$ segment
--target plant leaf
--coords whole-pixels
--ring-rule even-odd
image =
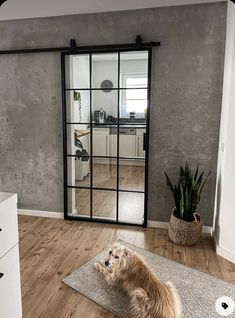
[[[174,188],[166,172],[164,171],[165,176],[167,181],[167,185],[169,189],[173,194],[174,196]]]
[[[194,176],[194,181],[198,180],[197,179],[198,174],[199,164],[197,164],[197,166]]]
[[[204,187],[207,180],[211,173],[211,170],[206,177],[204,181],[199,190],[199,194],[197,195],[199,195],[199,199],[198,203],[199,203],[202,191]]]

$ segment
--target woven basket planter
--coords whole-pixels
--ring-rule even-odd
[[[174,214],[175,210],[175,207],[172,212],[170,221],[169,226],[169,235],[171,240],[175,243],[179,245],[190,246],[195,244],[199,239],[200,235],[202,231],[202,227],[203,225],[200,216],[197,214],[195,214],[195,221],[191,222],[188,222],[181,219],[176,218]]]

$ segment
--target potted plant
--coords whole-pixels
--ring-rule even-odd
[[[176,244],[188,246],[195,244],[198,240],[200,236],[202,229],[203,224],[202,223],[201,217],[197,212],[197,208],[200,201],[201,195],[203,189],[210,172],[203,181],[204,171],[199,175],[199,164],[194,172],[191,170],[189,165],[186,161],[184,168],[181,165],[179,175],[178,184],[173,186],[166,172],[164,171],[166,177],[167,185],[173,196],[175,204],[175,206],[172,211],[169,226],[169,235],[172,241],[176,243]]]
[[[84,178],[88,176],[89,172],[89,155],[86,149],[84,149],[83,144],[81,140],[75,137],[75,145],[78,149],[76,150],[75,165],[75,179],[78,180],[82,181]]]

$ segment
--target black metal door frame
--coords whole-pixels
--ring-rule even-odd
[[[148,191],[148,173],[149,151],[149,132],[150,110],[151,84],[151,71],[152,49],[152,42],[151,45],[143,47],[129,46],[124,48],[118,47],[107,48],[103,47],[99,50],[90,48],[90,49],[80,52],[61,52],[62,94],[63,124],[64,160],[64,218],[70,220],[80,220],[96,222],[132,225],[147,227]],[[130,51],[148,51],[148,83],[147,88],[148,100],[148,104],[146,118],[146,132],[144,137],[145,151],[145,182],[144,191],[120,190],[119,187],[119,159],[128,159],[119,155],[119,131],[120,125],[119,121],[120,115],[120,109],[119,105],[120,95],[120,58],[120,53]],[[91,84],[92,76],[92,54],[97,53],[118,53],[118,85],[117,89],[118,95],[117,105],[118,110],[117,112],[118,122],[113,125],[117,127],[117,157],[101,156],[93,156],[92,149],[93,138],[92,107],[92,91],[100,89],[98,88],[92,88]],[[90,86],[88,90],[90,91],[90,123],[75,123],[67,122],[66,113],[66,82],[65,73],[66,75],[65,66],[65,57],[68,55],[72,55],[76,54],[89,54],[90,80]],[[74,186],[69,186],[67,180],[68,173],[67,170],[67,157],[76,157],[76,155],[71,155],[67,153],[67,125],[76,124],[90,125],[90,153],[88,157],[90,158],[90,187]],[[120,222],[118,219],[119,213],[118,198],[119,192],[123,192],[144,193],[144,219],[143,224],[135,224],[124,222]],[[117,188],[113,189],[98,187],[99,188],[93,187],[92,177],[93,179],[92,166],[92,162],[93,158],[100,158],[98,157],[117,160]],[[97,190],[114,191],[117,193],[116,210],[116,220],[109,220],[93,218],[92,212],[93,210],[93,197],[92,190]],[[89,189],[90,191],[90,218],[79,216],[80,217],[69,215],[68,210],[68,194],[67,192],[68,188]],[[68,89],[71,90],[79,90],[79,88]],[[129,159],[137,159],[135,158],[127,158]]]
[[[61,72],[62,94],[62,107],[63,129],[63,164],[64,186],[64,218],[69,220],[78,219],[68,215],[67,188],[67,142],[66,117],[65,72],[65,55],[70,54],[77,54],[82,53],[84,54],[118,52],[120,56],[120,52],[131,51],[144,51],[148,50],[149,54],[148,65],[148,105],[146,123],[146,136],[145,141],[146,149],[145,164],[146,162],[145,171],[145,194],[144,217],[144,222],[142,226],[147,227],[147,205],[148,183],[148,170],[149,148],[149,130],[150,108],[151,79],[151,70],[152,48],[162,44],[154,41],[146,43],[142,42],[141,36],[137,35],[135,43],[110,45],[81,46],[78,47],[74,39],[70,39],[70,46],[66,47],[55,47],[33,48],[11,49],[0,50],[0,55],[25,54],[33,54],[57,52],[61,54]],[[133,225],[127,223],[115,222],[107,220],[94,220],[90,219],[90,221],[110,223],[115,223]],[[131,191],[125,190],[125,192],[133,192]],[[89,221],[86,217],[84,220]],[[118,123],[118,130],[119,128],[119,121]],[[119,110],[119,104],[118,106],[118,112]],[[137,193],[139,191],[133,191]],[[117,216],[118,218],[118,211]]]

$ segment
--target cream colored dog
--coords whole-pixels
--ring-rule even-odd
[[[130,298],[130,318],[181,318],[181,305],[179,297],[174,287],[171,282],[163,283],[158,278],[150,269],[139,255],[132,251],[121,245],[115,245],[110,250],[105,260],[94,264],[95,268],[102,274],[107,282],[111,286],[118,286],[124,289],[128,294]]]

